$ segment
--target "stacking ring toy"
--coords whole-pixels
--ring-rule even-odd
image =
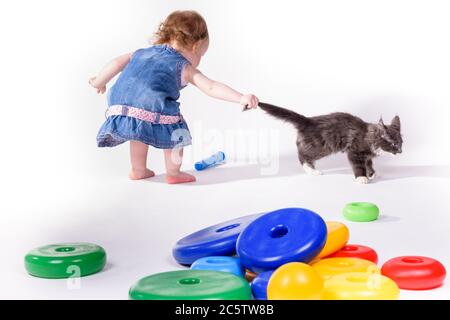
[[[86,243],[66,243],[62,244],[55,244],[39,247],[31,251],[26,255],[24,260],[26,269],[29,274],[37,277],[44,278],[57,279],[73,277],[80,277],[90,275],[101,271],[106,263],[106,254],[104,249],[98,245]]]
[[[347,273],[361,272],[370,274],[373,273],[379,274],[380,272],[379,268],[371,261],[355,258],[326,258],[328,259],[323,259],[312,265],[313,268],[326,280],[327,280],[336,275]]]
[[[248,225],[238,238],[237,245],[237,251],[243,265],[247,268],[257,273],[273,270],[280,266],[290,262],[308,262],[315,258],[325,245],[327,232],[325,223],[320,216],[313,212],[306,209],[293,208],[279,210],[263,215]]]
[[[346,205],[343,210],[343,214],[346,219],[350,221],[357,222],[368,222],[373,221],[378,219],[379,215],[379,208],[375,204],[363,202],[357,202],[351,203]]]
[[[310,266],[306,264],[294,262],[282,266],[275,271],[270,278],[268,285],[267,292],[268,300],[318,300],[322,298],[324,283],[320,275]]]
[[[392,259],[386,262],[381,269],[382,274],[390,278],[397,283],[397,284],[401,289],[412,290],[426,290],[436,288],[442,285],[446,276],[446,271],[444,266],[438,261],[429,257],[415,256],[405,256]]]
[[[329,256],[327,257],[330,258],[341,257],[358,258],[371,261],[376,264],[378,263],[378,256],[376,252],[371,248],[366,246],[358,245],[346,245],[340,250]]]
[[[324,300],[397,300],[399,297],[400,291],[395,282],[388,278],[379,274],[357,273],[347,273],[345,274],[337,275],[333,277],[325,282],[325,287],[323,296]]]
[[[195,261],[191,266],[191,270],[212,270],[224,272],[228,272],[240,277],[245,277],[245,271],[240,262],[238,258],[231,257],[225,256],[214,256],[212,257],[201,258]]]
[[[239,235],[246,226],[262,214],[257,214],[239,218],[209,227],[189,235],[178,241],[173,249],[173,256],[178,263],[185,265],[189,265],[198,259],[210,256],[228,256],[236,253],[236,241]]]
[[[267,291],[268,283],[274,271],[269,271],[259,274],[251,283],[251,288],[253,295],[254,299],[259,300],[267,300]]]
[[[348,242],[349,238],[349,229],[343,224],[339,222],[326,222],[327,230],[327,238],[325,246],[320,253],[317,258],[322,258],[328,256],[341,249]]]
[[[130,288],[129,294],[129,298],[133,300],[251,300],[251,290],[249,284],[242,278],[229,273],[209,270],[184,270],[161,273],[149,276],[142,279]]]

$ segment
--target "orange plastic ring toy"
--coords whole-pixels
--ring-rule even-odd
[[[326,222],[327,230],[327,240],[325,246],[317,257],[318,258],[322,258],[330,255],[338,251],[345,246],[349,239],[349,230],[347,226],[342,223],[338,222]]]

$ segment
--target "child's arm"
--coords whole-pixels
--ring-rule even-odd
[[[96,77],[92,77],[89,82],[93,87],[97,89],[97,93],[101,93],[103,94],[106,90],[106,84],[120,72],[122,71],[129,62],[133,53],[127,53],[116,58],[109,62],[100,72]]]
[[[247,108],[256,108],[259,102],[258,98],[252,94],[243,95],[235,90],[224,84],[210,79],[204,75],[198,70],[191,65],[187,65],[184,71],[185,81],[192,84],[197,87],[204,93],[211,97],[240,104]]]

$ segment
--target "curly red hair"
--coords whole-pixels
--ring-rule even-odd
[[[156,39],[155,44],[168,44],[174,41],[179,45],[190,50],[195,43],[209,38],[208,30],[206,22],[202,16],[195,11],[175,11],[168,16],[160,25],[156,33],[155,32]]]

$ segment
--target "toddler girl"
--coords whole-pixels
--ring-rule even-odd
[[[164,150],[167,183],[171,184],[191,182],[195,181],[195,177],[180,170],[183,151],[183,147],[191,144],[191,136],[187,125],[180,112],[179,103],[180,90],[190,83],[197,87],[204,93],[215,98],[241,104],[248,108],[257,108],[258,98],[251,94],[244,95],[222,83],[210,79],[201,73],[197,68],[209,45],[209,37],[206,22],[196,11],[176,11],[169,15],[156,32],[156,41],[153,46],[117,57],[104,67],[98,75],[90,79],[89,83],[102,95],[106,90],[106,85],[117,73],[122,72],[115,83],[108,92],[108,100],[107,119],[98,133],[97,140],[99,147],[113,147],[130,140],[131,171],[129,177],[134,180],[149,178],[155,175],[146,165],[149,145]]]

